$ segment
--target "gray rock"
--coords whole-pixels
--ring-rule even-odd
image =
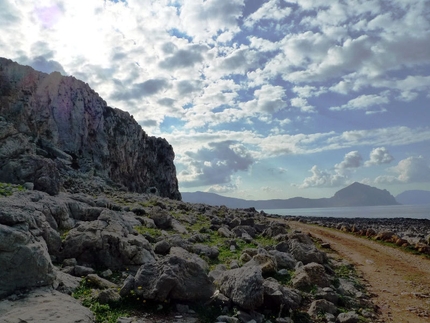
[[[118,292],[114,289],[110,289],[101,290],[96,297],[97,300],[102,304],[106,304],[118,302],[120,299],[121,298]]]
[[[308,313],[311,317],[315,317],[319,315],[324,313],[337,314],[338,310],[334,304],[326,300],[320,299],[321,300],[316,300],[312,302],[308,311]]]
[[[132,226],[113,211],[106,210],[102,212],[98,220],[89,222],[84,222],[74,229],[70,230],[63,244],[63,249],[59,255],[62,259],[69,258],[76,258],[79,264],[89,264],[95,268],[123,269],[129,266],[139,266],[149,259],[155,260],[151,245],[146,239],[139,235],[130,234],[133,232]]]
[[[256,266],[252,267],[245,267],[224,271],[215,282],[219,287],[221,293],[228,297],[236,304],[242,308],[252,310],[262,305],[264,300],[264,292],[263,283],[264,281],[260,267]]]
[[[78,277],[80,277],[87,276],[87,275],[95,273],[95,270],[92,268],[78,265],[74,267],[74,275]]]
[[[56,288],[59,291],[63,293],[71,295],[79,286],[81,281],[81,278],[70,275],[61,271],[57,271],[56,274],[56,281],[53,286],[57,285]]]
[[[37,237],[28,230],[28,224],[23,223],[12,226],[2,224],[8,222],[5,210],[0,208],[0,248],[0,298],[12,294],[15,290],[23,288],[31,288],[51,285],[55,279],[55,274],[51,259],[48,253],[48,248],[45,242],[41,237]],[[22,221],[32,221],[22,214]],[[14,221],[10,216],[9,220]],[[16,221],[21,216],[17,216]]]
[[[264,302],[266,307],[273,308],[277,310],[282,306],[283,310],[288,314],[290,309],[293,310],[299,308],[302,298],[299,293],[293,290],[282,285],[273,278],[269,278],[264,280],[263,286],[264,288]]]
[[[358,323],[360,318],[358,314],[357,315],[355,311],[351,311],[351,312],[344,313],[340,313],[337,317],[336,322],[341,323]]]
[[[276,273],[277,269],[277,265],[275,257],[271,256],[268,254],[259,253],[254,256],[253,256],[251,260],[245,263],[243,266],[251,266],[249,267],[257,266],[261,268],[263,274],[272,274]]]
[[[218,264],[214,269],[210,271],[208,275],[211,280],[212,278],[212,282],[213,281],[217,280],[220,276],[221,274],[227,270],[227,267],[223,264]]]
[[[149,262],[142,265],[136,274],[134,286],[135,293],[145,299],[161,301],[169,299],[183,301],[203,301],[207,300],[213,295],[215,288],[211,281],[201,266],[194,261],[191,253],[177,247],[173,247],[170,254],[157,262]]]
[[[219,254],[219,252],[218,248],[205,245],[201,244],[196,244],[192,247],[192,251],[197,254],[206,256],[211,259],[217,259]]]
[[[330,287],[330,282],[325,272],[325,268],[321,265],[316,263],[310,263],[298,268],[294,277],[292,281],[293,286],[298,289],[304,290],[308,290],[315,285],[319,287]]]
[[[6,323],[11,322],[41,322],[64,323],[90,323],[94,322],[93,314],[89,309],[83,306],[71,296],[55,291],[43,289],[39,289],[29,293],[25,298],[14,301],[4,300],[0,302],[0,313],[1,321]]]
[[[89,274],[86,278],[87,283],[98,288],[99,289],[118,288],[118,285],[115,284],[105,279],[100,277],[96,274]]]
[[[128,277],[124,280],[123,285],[120,290],[119,293],[121,297],[125,297],[130,294],[131,291],[134,291],[135,283],[135,281],[134,276],[130,275],[128,275]]]
[[[163,229],[163,230],[172,228],[172,220],[173,218],[168,211],[159,207],[153,207],[151,211],[149,215],[149,216],[154,222],[158,229]]]
[[[217,230],[219,236],[227,238],[232,238],[234,236],[233,232],[232,232],[226,227],[223,226],[221,227]]]
[[[169,253],[171,247],[169,243],[165,240],[162,240],[158,242],[154,245],[154,251],[157,255],[158,254],[164,255]]]
[[[239,319],[235,317],[231,317],[226,315],[221,315],[216,318],[216,322],[233,323],[238,323],[239,321]]]
[[[356,288],[353,282],[349,280],[344,278],[340,278],[339,281],[339,287],[337,288],[338,292],[342,295],[351,296],[356,296],[359,291]]]
[[[304,264],[312,263],[313,262],[321,264],[325,263],[327,258],[326,254],[318,250],[313,243],[303,243],[298,240],[294,239],[288,241],[290,254],[298,261],[300,261]]]
[[[270,249],[269,254],[275,257],[278,269],[294,269],[297,261],[288,253],[279,251],[277,250],[271,250]]]

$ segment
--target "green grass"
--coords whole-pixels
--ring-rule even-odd
[[[5,197],[10,196],[15,192],[20,191],[24,191],[25,189],[22,185],[18,185],[7,183],[0,182],[0,196],[1,196]]]
[[[157,228],[150,228],[143,226],[135,226],[134,228],[138,233],[143,234],[148,234],[155,238],[161,236],[162,232],[163,231]]]
[[[144,300],[134,294],[134,290],[126,297],[122,298],[117,302],[113,302],[109,304],[101,304],[95,297],[97,290],[93,290],[93,286],[89,280],[83,279],[78,287],[72,295],[76,299],[80,301],[82,305],[90,309],[94,315],[96,323],[116,323],[119,317],[139,316],[144,313],[153,313],[165,315],[171,312],[171,307],[170,303],[166,302],[162,305],[158,302]]]

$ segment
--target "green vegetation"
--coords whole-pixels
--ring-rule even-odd
[[[21,191],[25,190],[25,189],[22,185],[18,185],[7,183],[0,182],[0,196],[7,197],[7,196],[11,196],[14,192]]]
[[[91,281],[87,279],[83,279],[78,287],[72,295],[76,299],[80,300],[84,307],[88,307],[94,314],[96,323],[116,323],[119,317],[128,317],[134,315],[139,315],[143,313],[153,313],[165,315],[171,312],[171,304],[167,303],[161,304],[157,302],[144,300],[131,291],[129,296],[121,298],[119,301],[106,304],[101,304],[97,299],[98,290],[93,288]]]
[[[75,298],[81,301],[84,306],[89,308],[94,314],[96,323],[116,323],[119,317],[129,316],[127,312],[121,304],[101,304],[96,300],[95,295],[95,291],[93,292],[91,284],[87,279],[83,279],[79,287],[75,291],[72,295]]]
[[[143,235],[147,234],[155,238],[161,236],[162,232],[163,231],[157,228],[150,228],[143,226],[135,226],[134,228],[138,233]]]

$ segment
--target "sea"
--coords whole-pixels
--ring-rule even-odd
[[[265,209],[263,211],[269,214],[274,214],[288,216],[298,216],[321,217],[352,218],[405,218],[426,219],[430,219],[430,204],[423,205],[400,205],[378,206],[346,207],[314,208],[277,209]]]

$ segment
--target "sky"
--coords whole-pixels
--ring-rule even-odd
[[[71,75],[87,83],[111,106],[128,111],[149,135],[166,138],[174,149],[180,192],[206,191],[226,196],[250,199],[284,199],[299,196],[312,198],[329,197],[342,188],[356,181],[390,191],[394,195],[413,189],[430,190],[430,0],[195,0],[88,0],[60,1],[0,0],[0,55],[47,73],[58,71],[65,75]]]

